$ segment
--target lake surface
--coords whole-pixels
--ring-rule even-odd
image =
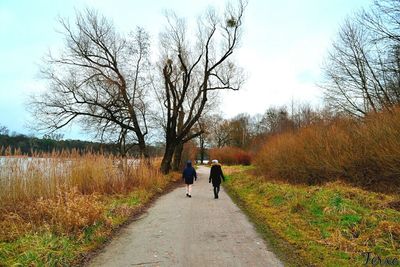
[[[0,156],[0,179],[10,179],[13,177],[28,177],[35,174],[41,174],[46,177],[51,176],[64,176],[73,168],[79,165],[80,158],[50,158],[28,157]],[[138,165],[140,161],[139,159],[127,159],[127,163],[130,167],[134,167]],[[111,163],[106,159],[106,162],[110,163],[117,168],[121,164],[121,160],[117,159],[113,159]],[[86,160],[82,159],[81,161],[83,162]]]

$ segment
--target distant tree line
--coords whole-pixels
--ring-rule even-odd
[[[230,119],[225,119],[218,115],[210,116],[201,121],[204,132],[198,137],[197,142],[199,148],[200,158],[207,158],[207,150],[210,148],[236,147],[244,150],[256,152],[259,147],[270,137],[287,132],[295,132],[304,127],[319,123],[327,123],[343,115],[327,108],[321,109],[313,108],[308,104],[297,104],[293,103],[289,106],[269,107],[263,114],[256,114],[252,116],[246,113],[242,113]]]
[[[22,154],[27,155],[31,155],[34,153],[50,153],[56,151],[76,150],[83,153],[89,151],[115,154],[119,154],[119,148],[118,144],[112,143],[106,143],[86,141],[76,140],[62,140],[62,135],[58,134],[50,134],[46,135],[41,138],[20,134],[13,132],[11,134],[7,127],[3,126],[0,126],[0,155],[13,154],[17,151]],[[163,147],[162,145],[149,145],[149,153],[153,156],[158,156],[162,155]],[[138,150],[132,150],[129,155],[136,156],[141,155]]]

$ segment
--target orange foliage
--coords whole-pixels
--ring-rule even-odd
[[[247,152],[239,148],[235,147],[223,147],[221,148],[214,148],[209,150],[209,154],[210,160],[216,159],[220,161],[221,163],[229,165],[241,164],[244,165],[250,165],[252,160],[252,156]]]
[[[195,142],[191,141],[190,141],[186,143],[185,142],[184,147],[182,152],[181,163],[181,168],[183,168],[184,167],[187,160],[192,160],[190,161],[195,162],[199,150]]]
[[[260,172],[274,178],[283,179],[294,182],[313,184],[332,180],[341,179],[357,185],[384,190],[399,190],[400,186],[400,108],[394,111],[376,114],[371,114],[361,121],[349,119],[339,119],[328,124],[321,123],[302,129],[295,133],[286,133],[269,138],[257,155],[255,162]]]

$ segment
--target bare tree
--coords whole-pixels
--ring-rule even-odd
[[[127,136],[130,136],[129,143],[138,146],[142,155],[147,156],[146,142],[145,138],[148,133],[148,127],[146,119],[148,108],[147,98],[148,78],[146,73],[149,68],[148,58],[149,54],[149,35],[140,27],[128,37],[118,34],[110,21],[93,10],[87,10],[83,13],[77,13],[75,22],[71,25],[69,21],[63,18],[59,20],[65,40],[65,50],[55,57],[50,52],[45,60],[44,77],[48,79],[50,83],[49,90],[39,97],[35,97],[30,106],[35,116],[38,128],[50,132],[61,128],[69,124],[73,121],[78,121],[89,131],[94,132],[96,137],[103,140],[105,136],[118,138],[118,143],[125,147],[120,151],[125,154]]]
[[[231,141],[230,128],[230,123],[228,120],[224,119],[220,116],[215,116],[211,118],[210,133],[210,138],[211,146],[219,148],[229,145],[230,141]]]
[[[245,113],[241,113],[236,116],[229,121],[229,128],[230,140],[229,145],[241,148],[243,149],[248,147],[249,146],[252,133],[251,132],[251,127],[250,123],[251,119],[249,114]]]
[[[220,122],[216,120],[220,117],[215,114],[206,113],[206,114],[201,117],[195,126],[194,132],[201,132],[203,133],[198,136],[198,145],[199,149],[200,163],[203,164],[204,160],[205,160],[207,147],[211,144],[211,134],[213,127],[215,123],[219,123]]]
[[[9,129],[5,126],[0,125],[0,135],[9,135]]]
[[[271,107],[266,110],[259,122],[261,131],[264,134],[273,134],[282,133],[291,130],[293,130],[295,126],[293,121],[290,117],[286,106],[279,107]]]
[[[328,103],[336,110],[343,110],[353,115],[361,117],[372,111],[389,110],[394,106],[400,103],[400,42],[400,0],[384,0],[375,2],[371,10],[362,12],[347,20],[340,29],[337,41],[334,43],[324,66],[324,81],[321,86],[325,89],[325,97]]]
[[[295,129],[299,129],[321,121],[322,121],[322,111],[318,110],[317,108],[313,108],[309,103],[298,103],[296,104],[292,103],[290,115],[290,118],[293,124],[293,128]]]
[[[161,167],[162,172],[166,173],[170,171],[173,156],[177,147],[202,134],[203,130],[193,133],[192,128],[202,116],[211,93],[221,90],[238,90],[241,86],[244,79],[241,70],[230,59],[239,42],[245,3],[239,2],[238,8],[228,6],[223,18],[219,17],[214,10],[210,9],[206,15],[198,20],[198,29],[196,35],[189,31],[184,20],[179,18],[174,14],[167,14],[167,27],[161,35],[161,45],[163,53],[160,66],[163,89],[159,94],[164,110],[166,148]],[[195,35],[196,41],[190,38]]]
[[[400,103],[400,1],[396,0],[381,0],[379,1],[375,0],[372,8],[368,11],[364,11],[359,15],[358,22],[373,33],[372,38],[373,42],[381,46],[382,47],[381,52],[384,58],[380,62],[382,66],[382,71],[384,74],[385,84],[388,95],[390,101],[389,104],[394,105]]]
[[[347,20],[340,30],[338,41],[333,44],[333,48],[324,67],[324,70],[326,82],[323,86],[325,90],[325,97],[328,103],[339,110],[344,110],[356,116],[362,116],[371,111],[377,112],[381,107],[384,102],[380,99],[385,96],[385,90],[382,84],[377,70],[371,58],[371,48],[367,33],[364,28],[355,23],[351,22]]]
[[[364,10],[358,17],[358,22],[374,32],[376,39],[388,39],[393,41],[397,43],[400,42],[400,0],[374,0],[372,7],[368,10]]]
[[[199,149],[201,160],[203,162],[206,150],[205,146],[208,140],[211,124],[214,116],[214,112],[217,112],[219,109],[219,101],[220,99],[217,93],[214,91],[208,93],[208,98],[203,110],[203,112],[201,116],[191,129],[189,135],[196,133],[201,133],[197,137]],[[183,143],[176,146],[173,159],[173,170],[177,171],[178,170],[183,167],[182,152],[184,148],[184,143]],[[178,125],[178,129],[181,129],[183,125],[184,111],[179,118]]]

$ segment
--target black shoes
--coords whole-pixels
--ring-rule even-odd
[[[191,195],[187,194],[185,195],[190,198],[191,198]]]

